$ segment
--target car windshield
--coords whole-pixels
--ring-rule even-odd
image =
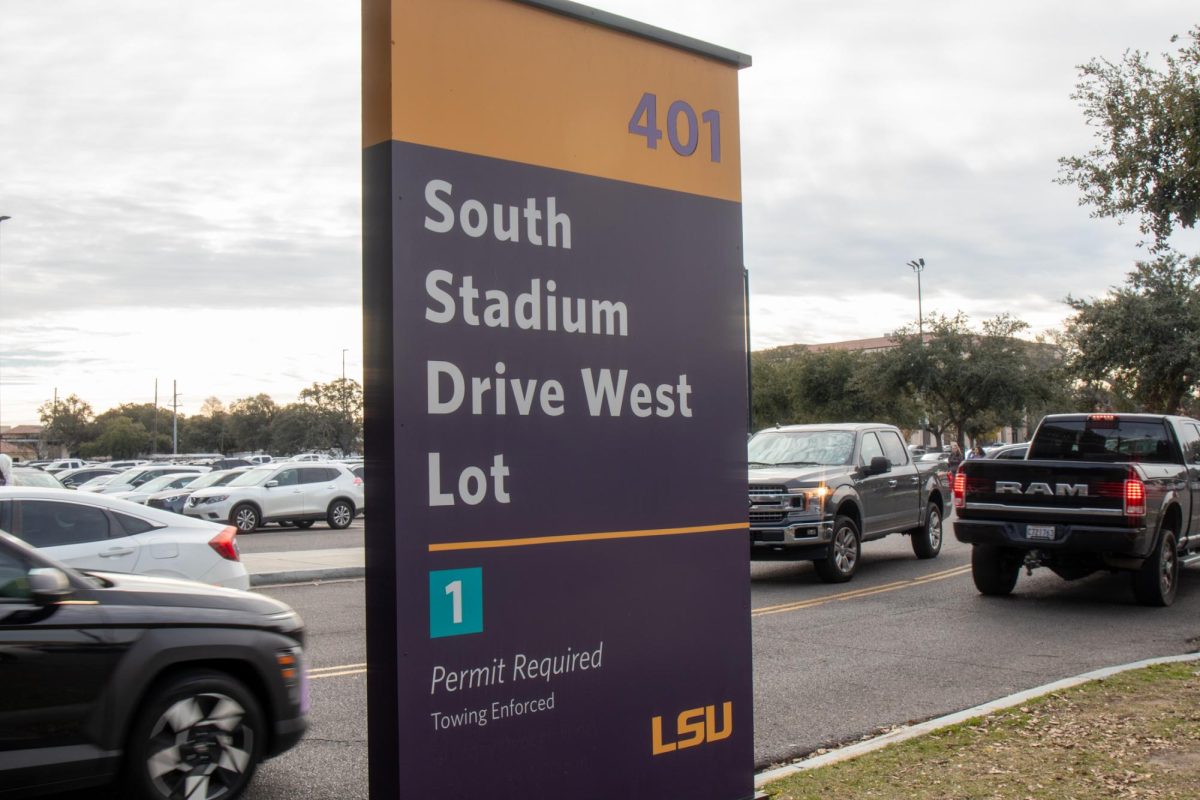
[[[181,473],[169,473],[150,480],[140,486],[139,490],[143,492],[155,492],[169,488],[174,483],[181,478]]]
[[[13,477],[16,485],[31,487],[58,488],[64,488],[64,486],[54,475],[34,469],[18,469],[13,471]]]
[[[80,489],[89,488],[95,488],[103,486],[109,483],[117,477],[116,475],[100,475],[85,482],[76,487]]]
[[[275,470],[274,466],[265,468],[253,469],[244,472],[227,484],[229,486],[250,486],[262,484]]]
[[[767,465],[796,464],[809,464],[827,466],[843,465],[850,462],[854,445],[854,433],[849,431],[797,431],[772,430],[760,432],[748,442],[748,460],[752,463]]]
[[[189,489],[197,489],[225,485],[235,478],[239,473],[232,470],[225,470],[206,473],[200,476],[193,482],[187,485]]]

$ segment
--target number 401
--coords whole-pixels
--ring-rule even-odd
[[[701,133],[701,124],[707,128],[709,144],[710,160],[717,163],[721,162],[720,117],[718,110],[704,110],[698,121],[696,112],[686,101],[676,100],[669,105],[666,115],[666,134],[673,150],[680,156],[689,157],[696,153]],[[629,134],[645,137],[648,149],[656,149],[663,133],[658,124],[658,108],[657,95],[644,92],[628,123]]]

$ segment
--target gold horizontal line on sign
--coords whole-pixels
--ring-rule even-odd
[[[645,538],[664,536],[698,534],[725,531],[740,531],[749,529],[749,522],[740,522],[698,526],[656,529],[557,535],[548,536],[432,544],[428,545],[428,552],[439,552],[520,547],[539,545]]]

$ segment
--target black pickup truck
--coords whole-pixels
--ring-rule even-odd
[[[913,549],[918,558],[936,558],[942,546],[942,522],[950,488],[947,468],[940,463],[914,464],[897,427],[873,423],[780,426],[759,432],[748,442],[750,543],[751,560],[812,560],[818,576],[826,582],[850,581],[859,563],[862,543],[896,533],[911,535]]]
[[[1055,414],[1043,418],[1033,437],[1025,460],[973,460],[964,462],[954,482],[955,536],[972,547],[972,571],[976,588],[985,595],[1007,595],[1014,589],[1021,568],[1047,567],[1067,581],[1104,570],[1129,572],[1137,602],[1151,606],[1169,606],[1176,596],[1180,566],[1200,559],[1200,421],[1162,414]]]

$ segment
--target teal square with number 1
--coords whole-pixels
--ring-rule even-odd
[[[430,638],[438,638],[483,632],[483,606],[482,567],[461,569],[434,571],[429,574],[430,623]]]

